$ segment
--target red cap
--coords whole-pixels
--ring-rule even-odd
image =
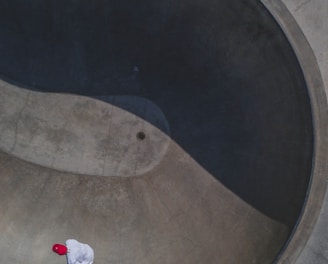
[[[61,244],[54,244],[52,248],[53,251],[59,255],[64,255],[66,254],[68,250],[66,246]]]

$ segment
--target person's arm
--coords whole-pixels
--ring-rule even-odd
[[[78,262],[78,261],[74,253],[75,252],[70,252],[66,255],[67,259],[67,264],[80,264],[80,262]]]

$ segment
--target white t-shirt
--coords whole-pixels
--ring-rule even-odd
[[[85,244],[81,243],[74,239],[68,239],[66,242],[66,246],[68,249],[68,251],[66,255],[68,264],[92,264],[93,262],[94,256],[94,252],[92,248],[87,244]]]

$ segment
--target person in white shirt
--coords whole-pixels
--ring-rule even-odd
[[[94,256],[94,252],[92,248],[87,244],[81,243],[74,239],[67,239],[65,245],[61,244],[54,244],[52,248],[54,252],[58,254],[59,255],[66,255],[68,264],[93,264]]]

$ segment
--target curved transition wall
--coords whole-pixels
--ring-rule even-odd
[[[5,82],[0,82],[1,91],[0,98],[0,131],[1,135],[0,148],[13,155],[30,162],[58,170],[98,176],[114,176],[128,177],[140,175],[153,169],[162,159],[165,154],[169,144],[169,128],[165,117],[158,107],[146,99],[134,96],[117,96],[107,97],[107,103],[89,98],[63,94],[49,94],[29,91],[9,84]],[[113,102],[131,107],[135,114],[113,105]],[[142,118],[148,119],[148,123]],[[138,117],[143,114],[143,118]]]
[[[3,77],[1,87],[0,129],[1,133],[0,194],[1,229],[0,247],[7,253],[0,256],[2,262],[28,263],[41,262],[55,263],[59,260],[50,251],[52,243],[73,237],[94,246],[97,263],[272,263],[286,243],[299,219],[311,179],[314,144],[313,123],[309,97],[302,72],[291,46],[278,25],[262,4],[257,1],[228,0],[214,1],[131,1],[34,1],[30,3],[20,0],[4,1],[0,0],[0,72]],[[38,248],[37,252],[31,252],[30,247]],[[48,133],[49,128],[58,132]],[[109,114],[114,108],[116,115]]]

